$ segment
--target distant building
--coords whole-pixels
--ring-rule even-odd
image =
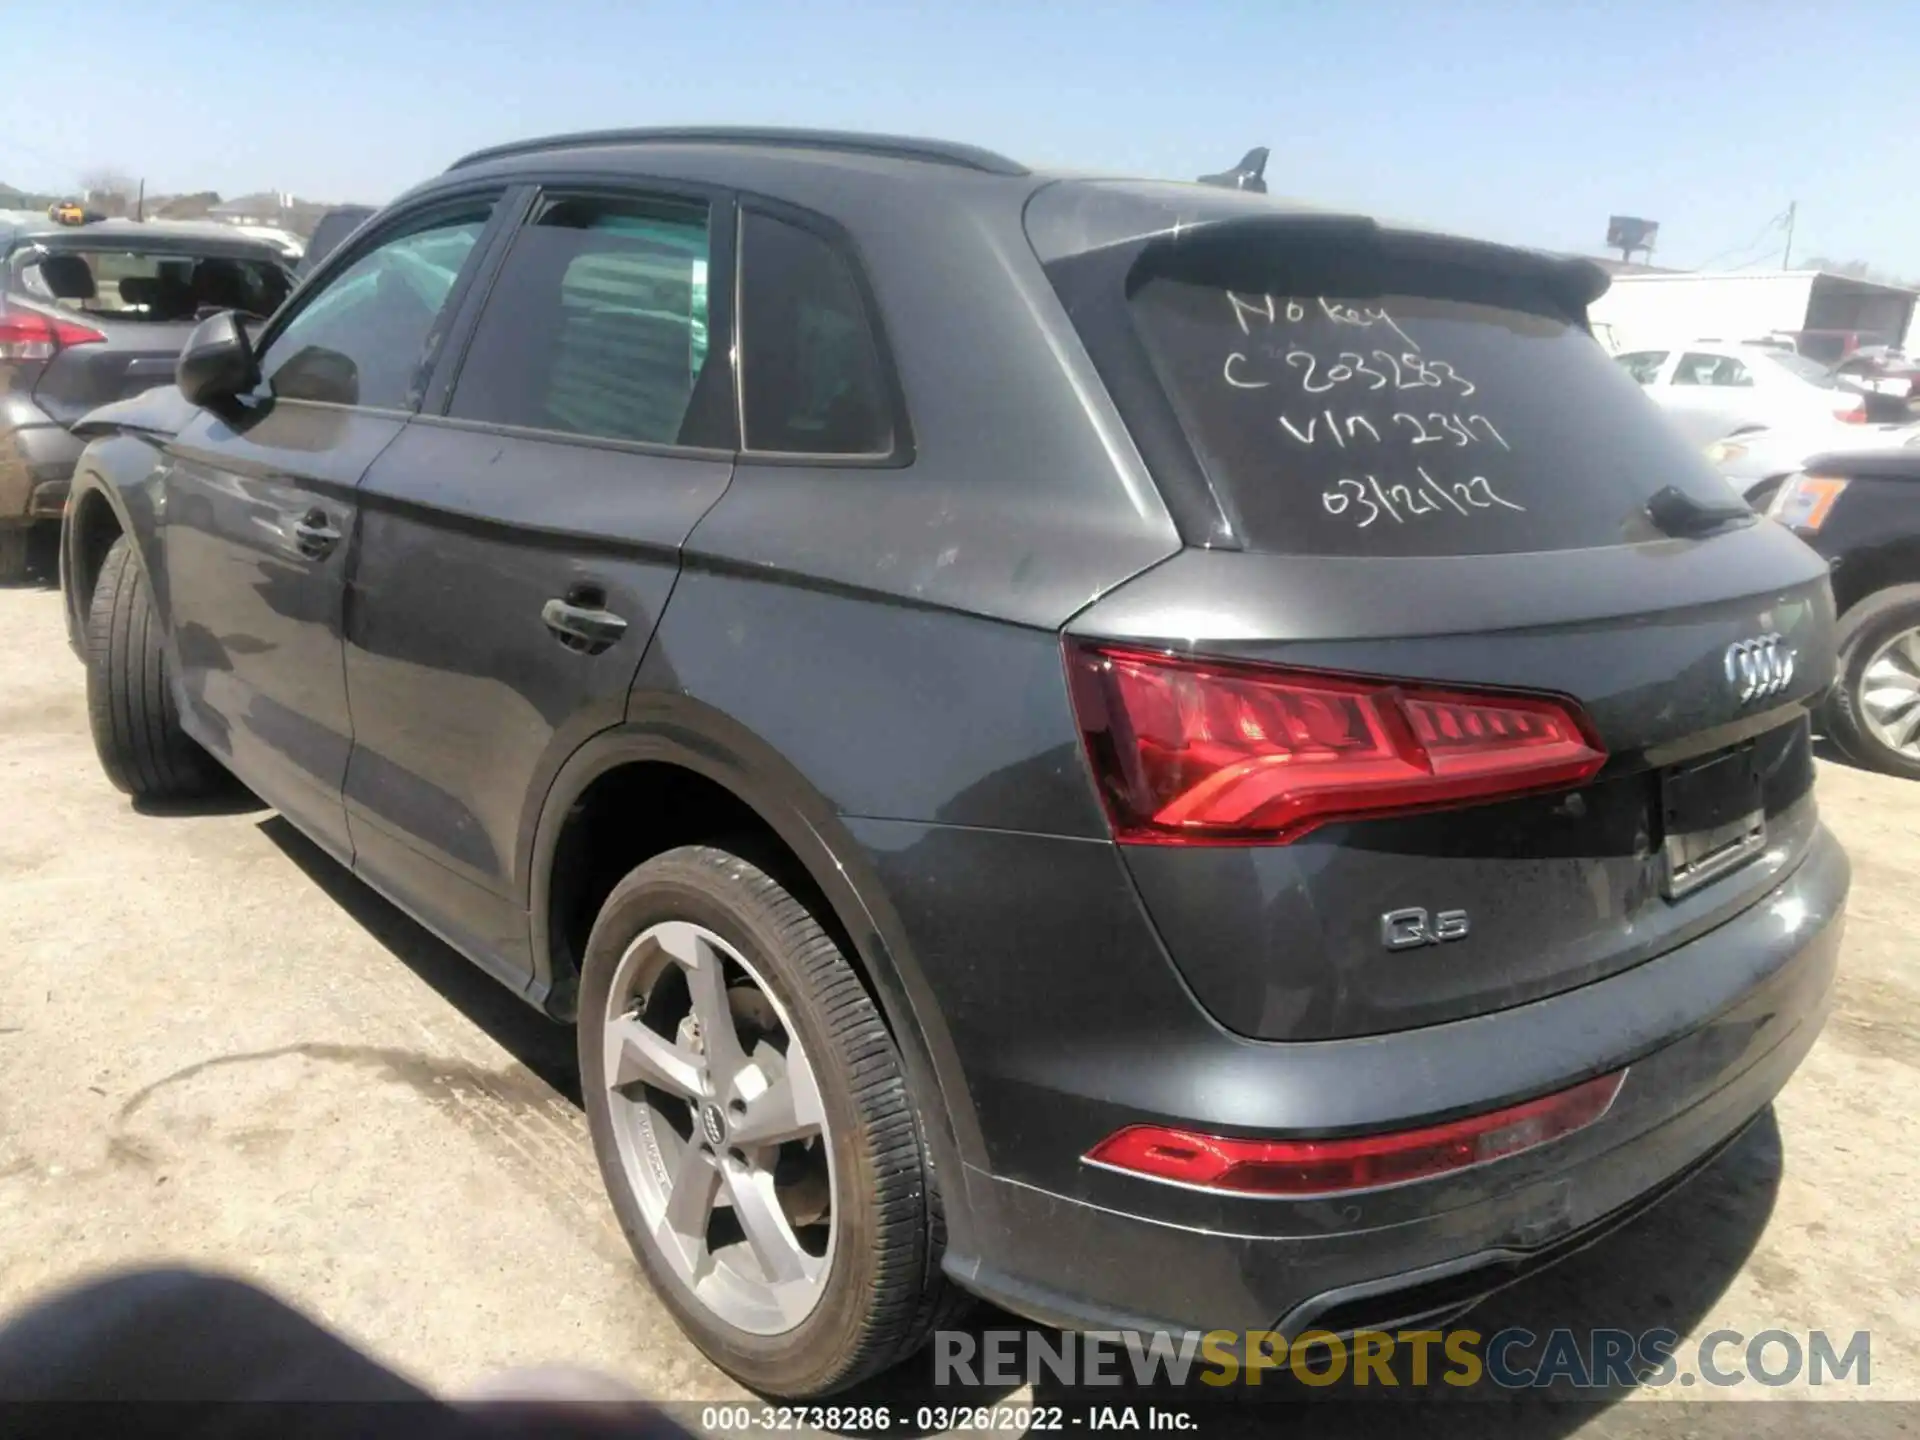
[[[1615,350],[1663,347],[1699,338],[1738,342],[1776,334],[1809,331],[1857,333],[1862,344],[1911,344],[1916,335],[1916,291],[1816,270],[1685,272],[1599,261],[1614,274],[1609,290],[1588,308],[1593,324],[1606,327]]]

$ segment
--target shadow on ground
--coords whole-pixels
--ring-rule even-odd
[[[577,1107],[582,1103],[572,1029],[556,1024],[370,888],[276,813],[260,823],[260,829],[333,901],[397,959],[547,1085]]]
[[[35,523],[29,531],[27,569],[24,578],[10,583],[9,588],[28,589],[48,591],[59,587],[58,571],[59,525],[52,523]]]
[[[1452,1368],[1434,1349],[1427,1385],[1414,1387],[1405,1357],[1393,1363],[1400,1385],[1361,1390],[1344,1383],[1312,1388],[1270,1372],[1260,1389],[1196,1384],[1199,1364],[1186,1384],[1067,1385],[1043,1377],[1027,1400],[1013,1384],[965,1384],[936,1372],[937,1352],[932,1346],[906,1365],[833,1399],[840,1406],[888,1405],[895,1435],[920,1433],[912,1422],[920,1411],[1017,1403],[1083,1417],[1102,1406],[1131,1411],[1145,1429],[1149,1410],[1193,1415],[1199,1434],[1266,1435],[1282,1424],[1290,1434],[1399,1439],[1411,1423],[1423,1435],[1561,1437],[1591,1424],[1600,1433],[1639,1425],[1598,1423],[1608,1407],[1648,1380],[1647,1367],[1635,1366],[1636,1387],[1581,1389],[1563,1382],[1538,1390],[1506,1390],[1488,1380],[1467,1389],[1443,1379]],[[1569,1330],[1587,1355],[1593,1330],[1689,1334],[1706,1320],[1759,1241],[1775,1203],[1783,1160],[1780,1134],[1770,1109],[1719,1159],[1655,1209],[1555,1267],[1494,1296],[1450,1327],[1477,1332],[1483,1341],[1512,1328],[1532,1333],[1507,1353],[1516,1366],[1537,1366],[1552,1332]],[[261,822],[261,830],[373,938],[547,1085],[578,1106],[581,1093],[570,1028],[554,1024],[379,895],[276,815]],[[1029,1331],[1056,1354],[1062,1337],[985,1306],[965,1322],[979,1355],[990,1331],[1020,1331],[1019,1352]],[[1679,1378],[1694,1371],[1691,1355],[1674,1351],[1680,1395],[1704,1399],[1714,1392],[1685,1386]],[[1113,1370],[1129,1375],[1133,1365],[1123,1350]],[[1685,1412],[1699,1422],[1703,1409],[1688,1405]],[[1067,1418],[1067,1430],[1093,1428]]]

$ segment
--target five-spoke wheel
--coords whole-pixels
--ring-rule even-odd
[[[743,853],[754,847],[743,841],[737,849],[693,845],[658,855],[631,871],[604,901],[581,964],[578,1038],[587,1115],[603,1177],[625,1234],[663,1301],[706,1354],[741,1382],[763,1393],[805,1398],[841,1389],[908,1356],[965,1303],[940,1272],[944,1235],[938,1190],[900,1052],[862,978],[804,903]]]

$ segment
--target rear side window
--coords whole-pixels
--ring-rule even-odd
[[[711,354],[708,330],[709,212],[704,204],[664,199],[553,198],[517,237],[491,292],[451,396],[450,416],[611,440],[666,445],[700,443],[685,432],[694,391]]]
[[[813,232],[762,214],[747,212],[742,221],[741,286],[742,386],[746,450],[805,455],[877,457],[890,455],[894,448],[891,406],[875,329],[847,259],[827,240]]]
[[[1650,405],[1633,380],[1534,280],[1413,261],[1302,248],[1238,261],[1207,260],[1205,279],[1163,274],[1130,285],[1133,323],[1215,492],[1248,548],[1278,553],[1393,556],[1519,552],[1602,546],[1653,537],[1643,509],[1650,496],[1671,484],[1714,506],[1727,503],[1727,486]]]
[[[1730,356],[1692,352],[1684,353],[1676,368],[1672,383],[1677,386],[1752,387],[1755,383],[1751,370],[1737,358]]]
[[[80,313],[126,321],[180,324],[227,309],[265,319],[279,307],[292,286],[282,267],[268,260],[127,249],[72,249],[64,247],[18,263],[13,286],[24,295]]]
[[[1786,352],[1765,356],[1767,361],[1773,364],[1804,382],[1825,389],[1838,389],[1843,388],[1825,366],[1802,355]]]

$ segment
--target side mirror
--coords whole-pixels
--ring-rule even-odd
[[[192,331],[176,363],[176,382],[185,399],[199,407],[217,407],[256,386],[260,374],[251,341],[238,315],[231,311],[209,317]]]

